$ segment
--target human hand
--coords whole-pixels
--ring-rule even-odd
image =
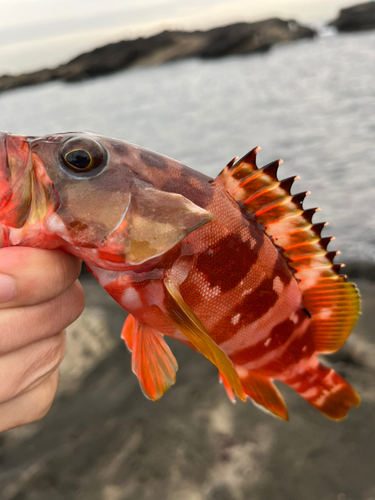
[[[57,388],[58,376],[58,367],[63,358],[65,350],[65,334],[63,330],[79,317],[84,307],[84,296],[81,286],[77,280],[81,265],[78,259],[60,250],[52,251],[21,247],[0,248],[0,432],[42,419],[50,408]]]

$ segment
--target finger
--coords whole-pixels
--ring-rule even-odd
[[[65,329],[79,317],[83,310],[84,306],[84,294],[80,284],[77,280],[73,285],[60,295],[46,302],[28,307],[12,308],[0,310],[0,355],[5,354],[41,340],[48,338]]]
[[[38,385],[55,371],[63,359],[65,351],[65,332],[60,332],[52,337],[29,345],[23,348],[0,357],[0,374],[1,378],[0,391],[0,404],[12,399]]]
[[[32,389],[5,403],[0,406],[0,433],[41,419],[47,414],[51,406],[57,389],[58,379],[58,369],[52,375],[40,384]]]
[[[75,257],[60,250],[46,250],[22,247],[9,247],[0,249],[0,308],[31,305],[45,301],[57,296],[70,287],[80,274],[81,262]]]

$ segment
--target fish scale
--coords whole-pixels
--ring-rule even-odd
[[[178,365],[163,336],[172,337],[200,352],[219,368],[219,378],[232,402],[236,396],[243,400],[249,399],[280,418],[288,419],[286,404],[272,380],[285,382],[326,416],[336,420],[344,418],[350,407],[359,405],[359,397],[349,384],[332,370],[320,364],[316,355],[322,352],[333,352],[343,345],[359,314],[359,297],[355,286],[338,274],[341,266],[332,263],[337,252],[326,251],[332,238],[320,238],[324,224],[312,224],[312,218],[317,209],[303,210],[303,200],[308,193],[290,194],[296,176],[280,181],[277,176],[280,159],[260,169],[256,166],[257,147],[241,158],[232,160],[214,180],[174,160],[132,144],[90,133],[71,133],[40,137],[25,137],[0,133],[0,217],[6,246],[18,245],[62,249],[82,259],[106,291],[129,313],[121,334],[132,354],[132,367],[146,396],[157,401],[175,382]]]

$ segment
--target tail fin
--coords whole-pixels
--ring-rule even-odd
[[[313,406],[328,417],[334,420],[340,420],[345,418],[351,406],[358,406],[360,403],[360,398],[353,388],[333,370],[321,365],[314,356],[304,371],[296,370],[294,375],[283,381],[289,385]]]

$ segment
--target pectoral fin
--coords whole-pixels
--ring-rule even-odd
[[[173,302],[173,306],[169,312],[169,317],[176,326],[198,350],[216,366],[223,375],[235,392],[238,397],[245,402],[245,396],[240,379],[231,361],[225,353],[212,339],[204,326],[184,300],[180,293],[178,285],[171,279],[167,277],[164,281],[165,286],[170,298]]]
[[[146,397],[155,401],[159,400],[166,391],[175,383],[178,366],[177,362],[165,340],[163,335],[148,325],[143,323],[139,323],[130,313],[124,324],[121,336],[125,341],[127,346],[132,352],[132,371],[137,377],[141,387]]]
[[[133,344],[134,333],[136,325],[136,321],[133,315],[129,313],[125,321],[121,332],[121,336],[125,343],[129,351],[132,352],[133,346],[132,348]]]

